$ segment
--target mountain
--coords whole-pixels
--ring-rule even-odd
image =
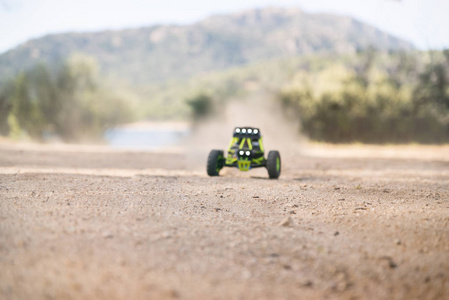
[[[266,8],[252,10],[235,14],[214,16],[193,24],[184,26],[167,25],[115,31],[106,31],[90,33],[75,33],[55,34],[32,40],[0,55],[0,83],[39,62],[45,62],[51,66],[61,62],[71,54],[81,52],[92,56],[97,59],[103,74],[115,78],[121,78],[133,84],[143,84],[159,82],[176,78],[186,78],[208,72],[268,59],[293,56],[312,53],[333,52],[340,54],[357,52],[372,47],[380,50],[393,51],[413,49],[411,44],[349,17],[324,14],[309,14],[298,9],[284,8]]]

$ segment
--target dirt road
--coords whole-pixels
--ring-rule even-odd
[[[182,152],[160,153],[113,151],[106,148],[87,148],[0,144],[0,299],[449,299],[449,147],[417,147],[314,146],[304,149],[301,156],[284,158],[282,175],[279,180],[268,180],[265,169],[244,173],[226,169],[220,178],[207,178],[204,168],[190,169]]]

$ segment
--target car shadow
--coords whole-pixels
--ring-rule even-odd
[[[307,176],[303,177],[293,178],[293,180],[298,181],[307,182],[311,181],[315,181],[322,180],[322,178],[310,176]]]
[[[268,177],[256,176],[252,176],[249,178],[253,179],[266,180],[273,180],[271,179],[267,176]]]

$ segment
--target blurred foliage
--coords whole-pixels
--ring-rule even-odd
[[[28,136],[41,139],[46,136],[57,136],[69,141],[101,137],[104,130],[119,123],[135,119],[168,120],[191,120],[195,122],[225,112],[224,107],[232,101],[240,101],[254,96],[274,99],[284,108],[287,118],[300,120],[302,132],[313,140],[329,142],[398,143],[449,143],[449,51],[409,52],[385,52],[371,48],[354,54],[341,55],[328,53],[307,55],[261,61],[241,67],[206,73],[184,80],[169,80],[162,83],[139,85],[126,85],[118,81],[100,80],[100,72],[95,60],[90,57],[75,55],[57,68],[50,69],[44,65],[38,65],[29,71],[20,74],[0,89],[0,133],[15,137]]]
[[[209,73],[184,81],[171,81],[161,85],[154,85],[145,87],[152,96],[143,102],[145,106],[151,103],[151,109],[146,110],[148,116],[155,118],[162,115],[166,118],[197,118],[196,111],[199,107],[192,107],[191,101],[202,95],[208,95],[214,113],[221,113],[226,105],[231,101],[240,101],[252,95],[264,97],[276,98],[285,110],[287,118],[299,119],[302,126],[301,131],[313,140],[329,142],[400,143],[418,142],[423,143],[449,143],[449,74],[448,51],[417,52],[417,51],[388,53],[371,48],[353,55],[322,54],[270,60],[256,63],[243,67],[238,67],[219,72]]]
[[[194,121],[198,121],[206,118],[207,117],[212,115],[214,110],[213,103],[213,101],[210,96],[203,94],[198,94],[191,98],[187,99],[187,104],[191,107],[192,113],[192,118]]]
[[[1,117],[0,132],[14,138],[28,137],[40,140],[47,138],[58,138],[68,141],[79,141],[100,139],[106,129],[119,123],[132,120],[133,116],[132,102],[126,95],[122,95],[101,82],[98,75],[98,65],[93,58],[79,54],[74,54],[57,70],[52,73],[46,65],[40,64],[26,72],[21,73],[1,88],[0,95],[0,113]]]
[[[283,87],[279,97],[284,107],[295,117],[300,118],[303,132],[314,140],[330,142],[399,143],[413,142],[426,143],[449,143],[449,67],[448,52],[410,53],[401,52],[389,55],[371,50],[360,54],[355,59],[344,64],[340,61],[329,61],[324,70],[304,72],[299,71],[291,82]],[[333,79],[326,76],[326,72],[334,72]]]

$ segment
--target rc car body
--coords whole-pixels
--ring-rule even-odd
[[[219,176],[220,170],[224,167],[232,167],[237,168],[241,171],[248,171],[253,168],[258,168],[263,167],[267,168],[270,179],[276,179],[280,176],[281,168],[281,160],[279,152],[274,150],[269,152],[267,158],[265,158],[265,152],[263,144],[261,132],[258,128],[250,127],[236,127],[234,130],[233,135],[225,156],[223,150],[212,150],[210,151],[207,163],[207,172],[209,176]]]

